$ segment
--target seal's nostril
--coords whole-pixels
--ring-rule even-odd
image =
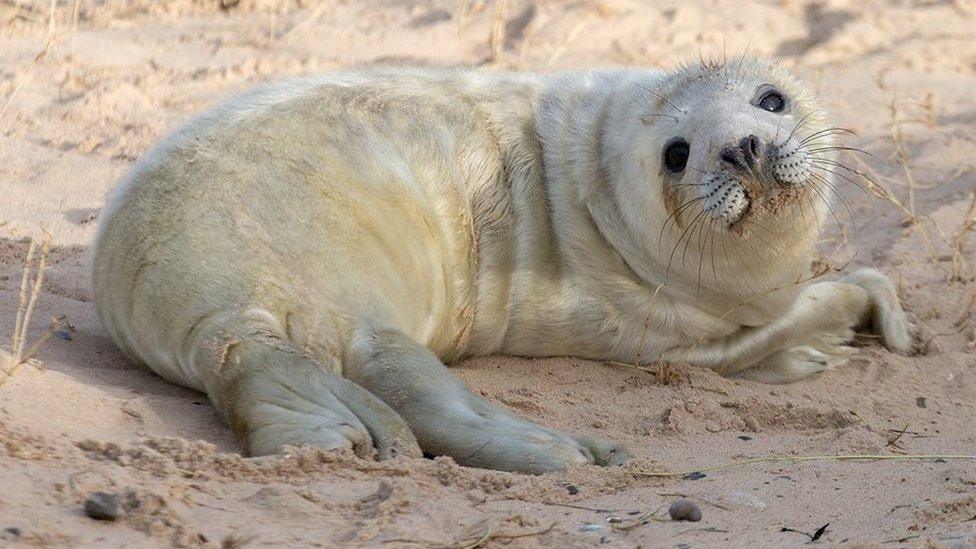
[[[757,136],[753,135],[749,135],[741,140],[739,144],[739,148],[747,164],[752,166],[758,162],[760,156],[761,142]]]
[[[732,166],[741,169],[745,169],[745,164],[740,153],[731,147],[725,147],[720,154],[720,159]]]

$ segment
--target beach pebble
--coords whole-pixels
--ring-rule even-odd
[[[93,492],[87,497],[84,503],[84,510],[86,515],[92,519],[108,521],[113,521],[117,519],[121,516],[121,510],[116,495],[103,492]]]
[[[673,520],[680,521],[689,521],[696,522],[701,520],[702,516],[700,508],[692,501],[685,499],[679,499],[672,503],[668,511],[669,515]]]

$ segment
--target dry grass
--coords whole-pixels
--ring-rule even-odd
[[[501,61],[506,39],[506,29],[508,6],[508,0],[495,0],[495,7],[491,30],[490,41],[490,47],[491,51],[489,60],[491,64],[499,64]]]
[[[21,74],[12,90],[0,111],[0,120],[2,120],[14,99],[22,87],[28,80],[35,66],[45,58],[52,49],[61,36],[56,33],[56,1],[52,0],[49,13],[48,22],[48,31],[45,43],[40,51],[35,55]],[[75,0],[75,5],[73,15],[75,26],[77,19],[77,5],[80,0]]]
[[[34,359],[51,336],[70,338],[71,327],[62,316],[53,318],[46,332],[28,348],[27,345],[27,335],[35,308],[41,292],[44,274],[51,247],[51,234],[45,231],[40,245],[35,237],[31,239],[23,267],[18,306],[15,316],[14,327],[11,339],[10,350],[0,349],[0,387],[23,367],[29,365],[40,369],[41,363]],[[38,248],[41,252],[35,264]]]
[[[497,530],[497,526],[491,520],[486,520],[466,529],[463,533],[459,535],[457,540],[446,544],[423,540],[405,539],[401,538],[385,540],[380,543],[387,544],[412,544],[439,549],[474,549],[482,546],[491,541],[497,541],[506,544],[515,539],[539,536],[549,533],[557,525],[554,522],[545,528],[525,532],[507,533]],[[502,522],[509,522],[513,521],[521,524],[525,521],[521,515],[516,515],[503,520]]]
[[[891,138],[895,146],[895,154],[898,158],[903,170],[908,187],[908,210],[909,220],[913,223],[917,223],[915,190],[917,186],[910,166],[909,159],[904,143],[901,120],[897,100],[897,94],[893,93],[892,98],[888,106],[888,110],[891,121],[890,129],[891,133]]]
[[[74,0],[72,4],[70,31],[70,46],[69,53],[73,56],[75,52],[76,37],[78,28],[80,4],[81,0]]]
[[[607,363],[613,366],[623,367],[653,374],[658,384],[663,385],[671,385],[677,378],[677,374],[673,368],[667,363],[663,362],[658,362],[652,366],[645,366],[642,362],[643,353],[647,334],[650,328],[650,317],[647,317],[644,321],[633,363],[630,364],[616,361],[608,361]],[[657,300],[660,293],[666,284],[662,283],[656,287],[648,307],[652,308]]]
[[[852,454],[848,455],[773,456],[750,458],[702,468],[673,472],[634,471],[634,475],[640,477],[663,478],[683,477],[695,473],[715,471],[761,463],[794,463],[820,461],[932,461],[941,460],[946,461],[955,460],[976,462],[976,455],[956,454]]]
[[[590,22],[593,15],[592,13],[588,13],[582,18],[579,21],[567,35],[566,37],[553,52],[549,58],[546,64],[547,67],[552,67],[567,50],[570,44],[574,41]]]
[[[26,82],[35,66],[46,57],[53,47],[59,37],[51,33],[47,39],[42,49],[38,52],[19,77],[14,87],[0,111],[0,120],[2,120],[14,99],[22,87]]]
[[[505,541],[521,538],[531,537],[543,535],[549,532],[555,527],[554,523],[543,529],[526,532],[516,533],[507,533],[496,531],[491,522],[485,521],[474,533],[455,543],[444,546],[444,549],[474,549],[494,540]],[[481,531],[480,535],[477,530]]]
[[[51,0],[49,12],[48,29],[48,35],[53,36],[55,32],[56,28],[56,20],[57,0]]]
[[[919,119],[911,119],[903,116],[898,106],[897,93],[893,93],[888,109],[891,122],[891,138],[895,149],[893,154],[901,166],[908,189],[907,205],[898,200],[891,191],[879,184],[880,177],[868,177],[863,174],[858,174],[870,190],[880,197],[900,209],[906,216],[906,223],[919,233],[927,247],[934,264],[938,264],[942,258],[923,221],[927,221],[935,230],[942,242],[951,252],[951,260],[952,266],[947,278],[951,282],[962,282],[966,278],[968,267],[963,249],[966,234],[976,226],[976,191],[960,226],[950,238],[930,216],[921,216],[916,213],[916,190],[933,188],[939,185],[919,186],[913,174],[902,128],[904,122],[916,122],[925,124],[931,127],[934,123],[934,99],[930,93],[919,105],[924,113]]]
[[[967,212],[964,217],[952,240],[952,264],[950,280],[955,281],[964,281],[968,272],[968,266],[964,252],[964,241],[966,236],[969,231],[976,227],[976,190],[974,190],[972,199]]]
[[[672,385],[679,377],[677,372],[668,362],[658,362],[650,366],[645,366],[637,364],[631,364],[615,361],[608,361],[607,364],[614,366],[627,368],[651,374],[655,376],[656,383],[660,385]]]
[[[321,0],[308,16],[297,23],[283,34],[283,38],[287,41],[294,41],[297,39],[307,40],[311,30],[318,21],[322,18],[325,13],[326,8],[333,6],[332,0]],[[269,33],[272,40],[275,38],[274,24],[272,22]]]

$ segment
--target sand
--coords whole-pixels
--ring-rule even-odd
[[[976,5],[970,1],[780,1],[746,2],[604,0],[509,2],[503,11],[494,2],[243,0],[222,10],[217,0],[81,1],[74,26],[71,1],[57,1],[52,25],[48,1],[2,0],[0,4],[0,252],[0,345],[10,340],[26,240],[45,226],[53,235],[53,250],[29,339],[40,338],[50,317],[64,314],[76,329],[72,341],[51,340],[40,352],[43,369],[23,368],[0,387],[0,546],[391,546],[654,546],[801,545],[825,524],[819,543],[897,546],[971,546],[976,544],[976,461],[768,462],[710,471],[709,466],[752,457],[859,454],[976,454],[976,231],[964,229],[976,182]],[[917,355],[895,356],[867,337],[849,364],[787,387],[735,381],[679,364],[667,385],[648,372],[574,359],[481,358],[460,363],[456,373],[487,398],[543,425],[621,441],[637,456],[633,463],[616,469],[585,467],[558,474],[531,476],[462,468],[445,458],[376,462],[305,448],[274,458],[248,459],[204,396],[169,384],[123,357],[95,318],[84,265],[104,196],[135,159],[163,134],[205,106],[266,79],[356,65],[390,62],[537,70],[598,66],[659,66],[746,50],[779,57],[816,89],[838,123],[859,133],[848,142],[875,155],[846,161],[873,174],[905,208],[848,184],[822,244],[835,265],[876,267],[894,278],[920,335]],[[126,513],[114,523],[84,517],[81,502],[93,490],[118,493]],[[679,493],[698,502],[705,517],[698,524],[657,520]],[[646,472],[704,470],[702,474],[657,479]],[[32,65],[53,30],[55,41]]]

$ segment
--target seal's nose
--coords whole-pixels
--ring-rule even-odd
[[[723,161],[740,170],[746,170],[754,167],[759,163],[762,145],[761,139],[754,135],[750,135],[741,139],[737,147],[731,146],[726,146],[722,151],[720,156]]]
[[[761,146],[761,141],[756,135],[750,135],[740,140],[739,149],[741,150],[746,162],[751,166],[754,166],[759,161]]]

